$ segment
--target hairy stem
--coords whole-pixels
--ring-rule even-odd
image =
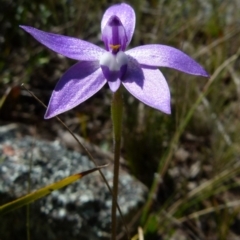
[[[123,103],[122,99],[121,90],[119,89],[118,91],[113,94],[113,97],[111,109],[111,113],[113,128],[113,133],[114,153],[114,169],[113,188],[112,209],[112,240],[116,239],[117,220],[116,213],[117,204],[118,188],[119,168],[119,164],[121,145],[122,121],[123,107]]]

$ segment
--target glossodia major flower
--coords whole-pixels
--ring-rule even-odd
[[[155,44],[139,46],[129,50],[125,51],[131,40],[135,29],[135,13],[132,7],[124,3],[115,5],[107,9],[102,18],[101,25],[102,39],[105,46],[105,50],[99,47],[86,41],[61,35],[45,32],[29,26],[19,26],[48,48],[62,55],[80,61],[68,69],[58,82],[52,94],[45,116],[45,118],[50,118],[73,108],[88,99],[103,87],[107,82],[112,92],[117,91],[121,83],[134,96],[147,105],[168,114],[171,112],[170,105],[170,93],[168,85],[163,75],[158,68],[161,67],[169,67],[189,74],[207,77],[209,76],[205,70],[195,61],[187,55],[179,50],[169,46]]]

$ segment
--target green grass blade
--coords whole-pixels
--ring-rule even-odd
[[[43,197],[49,194],[53,191],[60,189],[76,181],[86,175],[95,171],[99,170],[101,167],[97,167],[84,172],[75,174],[65,178],[59,181],[42,188],[36,191],[19,198],[9,203],[0,206],[0,215],[2,215],[19,208]]]

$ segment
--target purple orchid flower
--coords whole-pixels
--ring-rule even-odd
[[[179,50],[165,45],[154,44],[141,46],[125,51],[131,40],[135,29],[135,13],[132,7],[123,3],[114,5],[107,9],[103,16],[101,23],[102,39],[104,43],[106,50],[88,42],[79,39],[51,33],[44,32],[35,28],[27,26],[20,26],[42,44],[54,51],[62,55],[79,61],[65,72],[57,84],[52,94],[45,116],[46,120],[75,107],[89,98],[102,88],[107,81],[112,92],[117,91],[121,83],[134,96],[144,103],[167,114],[171,113],[170,104],[170,93],[168,85],[163,75],[158,69],[158,67],[169,67],[189,74],[207,77],[209,76],[205,70],[200,65],[187,55]]]

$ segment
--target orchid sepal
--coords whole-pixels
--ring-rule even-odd
[[[99,59],[101,55],[105,53],[107,51],[93,44],[86,41],[71,37],[61,35],[42,31],[32,27],[20,25],[20,27],[34,37],[39,42],[55,52],[72,59],[82,61],[95,61]]]
[[[150,44],[136,47],[125,52],[129,55],[137,59],[142,66],[146,66],[158,68],[159,67],[166,67],[175,69],[189,74],[202,76],[209,77],[209,75],[204,69],[201,65],[200,65],[193,59],[186,54],[179,50],[175,48],[169,46],[157,44]]]

